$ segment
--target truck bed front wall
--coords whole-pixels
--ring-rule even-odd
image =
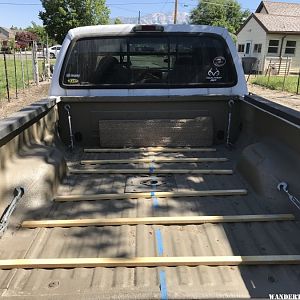
[[[228,119],[228,101],[233,97],[206,97],[195,96],[191,97],[98,97],[90,98],[78,97],[63,97],[58,105],[59,111],[59,127],[61,138],[67,146],[70,142],[68,119],[65,105],[69,104],[75,143],[85,147],[121,147],[174,146],[207,146],[224,142]]]

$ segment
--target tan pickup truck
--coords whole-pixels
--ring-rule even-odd
[[[236,299],[244,298],[297,299],[300,293],[300,227],[299,223],[300,167],[300,114],[254,95],[248,95],[243,72],[235,47],[227,31],[222,28],[186,25],[116,25],[78,28],[70,31],[63,44],[55,67],[49,97],[29,106],[0,123],[0,297],[4,299]]]

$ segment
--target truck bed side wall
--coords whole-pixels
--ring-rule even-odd
[[[59,149],[59,142],[56,134],[57,110],[55,101],[44,100],[27,107],[15,114],[10,118],[0,121],[0,164],[1,168],[0,177],[0,211],[3,211],[13,198],[13,190],[17,187],[23,187],[25,190],[25,195],[21,202],[20,207],[14,215],[23,214],[27,210],[35,210],[38,214],[38,208],[46,201],[52,199],[53,195],[56,191],[59,181],[65,173],[65,164],[62,152]]]

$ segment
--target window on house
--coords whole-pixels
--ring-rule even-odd
[[[268,49],[268,53],[278,53],[279,44],[279,40],[270,40],[269,43]]]
[[[285,54],[295,54],[296,46],[296,41],[287,41],[286,43]]]
[[[254,44],[254,53],[261,53],[262,45],[263,44]]]
[[[238,52],[243,53],[244,53],[245,49],[245,44],[238,44]]]

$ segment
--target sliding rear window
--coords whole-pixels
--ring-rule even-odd
[[[61,76],[61,86],[69,88],[148,88],[154,87],[158,88],[187,87],[229,87],[236,84],[237,76],[230,52],[224,40],[216,35],[157,35],[140,36],[139,34],[121,37],[86,38],[75,41],[71,46],[65,60]]]

